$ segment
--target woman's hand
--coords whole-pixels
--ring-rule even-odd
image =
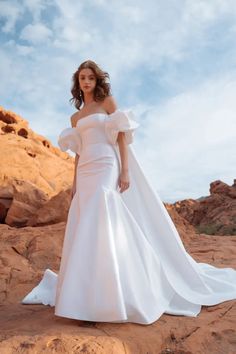
[[[118,183],[119,188],[120,186],[120,193],[121,193],[127,189],[128,189],[130,184],[128,171],[124,170],[121,170],[121,172],[119,176]]]

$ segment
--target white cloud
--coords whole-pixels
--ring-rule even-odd
[[[0,18],[4,18],[5,22],[1,29],[3,33],[9,33],[14,32],[15,28],[15,25],[18,19],[20,18],[24,11],[23,12],[22,6],[18,3],[14,1],[11,2],[7,1],[1,1],[0,4]]]
[[[22,2],[25,9],[27,9],[32,14],[33,18],[33,22],[37,22],[40,21],[42,11],[47,8],[47,7],[53,1],[41,0],[23,0]]]
[[[22,18],[26,11],[30,12],[33,18],[33,22],[40,22],[41,14],[43,10],[47,8],[48,5],[52,5],[54,2],[53,0],[49,1],[43,0],[24,0],[20,1],[14,0],[8,1],[0,0],[0,18],[4,18],[5,22],[1,29],[3,32],[8,33],[14,32],[16,23]]]
[[[72,74],[81,62],[87,59],[95,60],[102,68],[110,74],[113,93],[121,107],[132,108],[144,125],[135,143],[147,171],[164,200],[192,196],[197,197],[208,192],[209,183],[216,178],[232,178],[232,155],[231,157],[234,111],[235,75],[233,71],[235,63],[235,28],[236,2],[232,0],[179,0],[155,1],[127,0],[90,0],[83,2],[60,0],[25,0],[21,2],[16,0],[11,2],[3,1],[3,10],[0,14],[4,22],[0,52],[1,98],[1,105],[14,110],[30,121],[30,125],[40,133],[50,137],[55,144],[60,130],[69,123],[69,115],[76,110],[69,103]],[[14,32],[17,24],[17,33]]]
[[[46,26],[41,23],[36,23],[38,24],[29,24],[24,27],[20,35],[20,39],[26,40],[27,41],[33,44],[45,44],[45,40],[47,42],[52,36],[52,31]]]
[[[235,172],[236,160],[235,148],[236,124],[235,114],[236,110],[235,94],[236,90],[236,71],[230,75],[212,80],[207,80],[200,86],[176,96],[159,107],[148,107],[145,121],[142,125],[142,116],[140,116],[142,129],[145,129],[145,135],[142,140],[142,146],[137,146],[144,166],[152,182],[165,200],[173,200],[198,196],[198,188],[208,194],[209,183],[214,179],[222,178],[232,185]]]
[[[25,56],[29,56],[27,55],[34,53],[34,47],[30,46],[20,45],[16,45],[16,49],[19,55]]]

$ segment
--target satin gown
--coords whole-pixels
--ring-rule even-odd
[[[70,150],[80,155],[77,168],[76,191],[69,209],[65,232],[60,268],[58,274],[46,268],[42,279],[22,301],[23,304],[41,303],[45,305],[55,306],[55,315],[74,319],[104,322],[130,322],[144,324],[150,324],[157,320],[163,313],[196,317],[199,313],[202,305],[214,305],[224,301],[236,299],[236,271],[232,268],[218,268],[206,263],[197,263],[186,251],[175,226],[164,205],[148,180],[132,146],[135,132],[140,125],[131,111],[116,110],[113,114],[95,113],[79,119],[75,128],[65,128],[59,135],[58,144],[62,151]],[[124,132],[128,150],[130,187],[121,194],[118,188],[118,178],[121,164],[117,140],[119,130]]]

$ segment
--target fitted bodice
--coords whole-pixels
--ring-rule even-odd
[[[64,129],[59,135],[58,144],[62,151],[70,150],[80,155],[88,146],[95,147],[96,144],[103,146],[113,145],[113,147],[117,145],[118,132],[125,132],[125,139],[127,144],[132,144],[135,129],[139,127],[139,123],[134,120],[134,115],[131,110],[121,111],[117,109],[116,111],[110,114],[102,113],[96,113],[88,115],[78,120],[75,127],[69,127]]]
[[[89,145],[94,144],[110,144],[108,137],[105,130],[105,124],[107,119],[109,119],[109,115],[104,113],[95,113],[90,115],[89,115],[78,120],[76,126],[77,133],[79,133],[81,140],[82,148],[84,148]]]

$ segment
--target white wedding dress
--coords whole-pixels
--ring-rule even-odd
[[[94,113],[80,119],[74,128],[68,127],[61,132],[58,143],[62,151],[70,150],[80,155],[77,171],[76,190],[69,209],[66,227],[60,267],[58,275],[49,269],[45,270],[42,280],[21,302],[25,304],[41,303],[45,305],[55,306],[55,315],[74,319],[104,322],[130,322],[144,324],[154,323],[163,313],[175,315],[198,316],[202,305],[214,305],[229,300],[236,299],[236,271],[232,268],[218,268],[208,264],[196,262],[186,251],[175,226],[164,205],[148,180],[135,154],[132,144],[136,128],[140,126],[131,111],[116,110],[113,114]],[[130,187],[121,194],[118,189],[118,179],[120,168],[120,158],[117,138],[119,130],[125,132],[129,162]]]

